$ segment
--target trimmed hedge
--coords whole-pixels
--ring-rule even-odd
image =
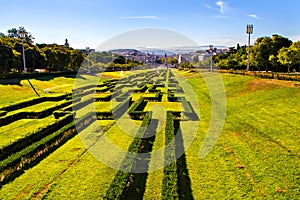
[[[65,116],[69,114],[73,114],[72,115],[74,114],[69,111],[65,111],[57,110],[58,111],[54,111],[54,114],[53,112],[55,119],[58,119]]]
[[[112,94],[108,94],[105,96],[99,96],[95,95],[95,98],[94,98],[96,102],[107,102],[111,101],[112,97]]]
[[[0,117],[4,116],[8,113],[5,111],[1,111],[0,109]]]
[[[145,100],[150,101],[157,102],[161,102],[162,100],[163,93],[161,92],[156,92],[155,97],[144,97]]]
[[[176,97],[175,96],[174,91],[168,90],[168,97],[167,97],[169,102],[178,102],[178,98]]]
[[[42,128],[35,132],[29,133],[26,137],[18,139],[9,145],[4,147],[0,147],[0,158],[1,160],[6,158],[11,155],[21,150],[35,142],[39,141],[42,138],[52,133],[70,123],[73,121],[73,116],[72,114],[68,114],[68,115],[52,123],[47,126]]]
[[[137,119],[135,120],[143,119],[144,115],[145,117],[146,112],[143,111],[146,105],[147,105],[147,100],[146,102],[144,97],[141,98],[137,101],[133,103],[129,109],[128,113],[132,119]]]
[[[39,157],[39,151],[41,155],[44,150],[45,152],[48,145],[54,144],[58,142],[58,139],[63,137],[65,132],[73,128],[72,132],[76,132],[75,128],[74,123],[72,123],[47,136],[36,142],[17,152],[6,159],[0,162],[0,171],[5,178],[6,178],[16,171],[20,168],[24,167],[25,164],[28,164]]]
[[[0,74],[0,79],[17,79],[15,78],[24,79],[28,79],[28,78],[32,79],[37,78],[50,76],[51,77],[55,77],[76,75],[77,73],[77,71],[66,71],[62,72],[50,72],[36,73],[32,73],[20,74],[16,73],[8,74]]]
[[[130,153],[127,153],[121,165],[122,172],[120,169],[118,172],[115,177],[113,181],[110,185],[108,191],[107,189],[106,195],[103,199],[121,199],[123,192],[126,188],[126,186],[129,180],[130,172],[134,166],[134,160],[137,158],[133,157]],[[149,123],[150,123],[152,114],[151,112],[147,112],[142,123],[140,128],[137,134],[137,137],[135,137],[128,149],[128,152],[138,153],[139,149],[143,142],[143,140],[142,136],[144,136],[146,132],[146,128]]]
[[[168,162],[173,161],[169,165],[165,167],[163,171],[164,173],[163,177],[162,192],[162,199],[178,199],[179,197],[178,193],[177,180],[177,170],[175,150],[175,143],[170,145],[170,143],[174,137],[174,133],[175,129],[174,128],[173,113],[169,111],[168,110],[167,114],[165,132],[165,146],[169,145],[170,148],[165,148],[165,153],[164,151],[165,159],[165,164],[170,163]]]
[[[65,94],[57,96],[49,97],[42,97],[26,100],[18,102],[14,104],[1,107],[0,109],[8,112],[31,106],[47,101],[60,101],[65,99],[72,94],[70,92],[69,94]]]
[[[300,74],[286,73],[267,72],[253,71],[234,70],[218,70],[218,72],[223,73],[228,73],[241,75],[245,75],[258,77],[268,79],[274,79],[292,81],[300,81]]]
[[[144,86],[135,90],[135,92],[142,93],[144,93],[148,88],[148,86],[144,84]]]
[[[72,104],[72,100],[71,102],[70,100],[63,103],[50,108],[44,110],[39,112],[21,112],[11,115],[7,115],[4,117],[0,118],[1,119],[0,124],[0,126],[4,126],[9,124],[15,121],[22,119],[39,119],[52,115],[53,112],[57,110],[61,109]]]
[[[35,161],[41,157],[48,155],[47,153],[52,151],[58,147],[77,134],[77,131],[83,130],[87,127],[93,122],[97,119],[92,114],[88,114],[80,119],[76,124],[76,128],[74,121],[70,123],[65,123],[63,127],[59,129],[55,130],[50,134],[44,137],[38,141],[17,152],[6,159],[0,162],[0,174],[2,178],[0,181],[0,183],[16,172],[23,169],[28,165]]]

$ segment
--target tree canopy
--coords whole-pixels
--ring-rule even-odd
[[[282,36],[276,34],[271,37],[261,37],[256,39],[254,46],[251,47],[250,57],[251,59],[250,66],[250,70],[269,71],[280,71],[284,72],[291,71],[299,71],[299,64],[297,60],[299,53],[297,53],[298,49],[297,48],[298,42],[293,43],[291,40]],[[226,69],[246,69],[248,56],[247,55],[247,50],[246,46],[240,48],[238,44],[239,49],[235,49],[233,46],[228,53],[224,55],[223,54],[214,56],[214,61],[219,68]]]
[[[1,34],[0,39],[0,73],[16,72],[20,72],[23,70],[22,51],[22,41],[20,38],[20,33],[24,31],[24,48],[25,52],[26,64],[29,72],[32,72],[36,69],[48,69],[49,71],[66,70],[75,70],[79,68],[85,57],[84,53],[78,50],[74,50],[73,48],[67,48],[62,45],[52,44],[33,44],[33,39],[31,33],[27,32],[24,27],[19,27],[19,29],[13,28],[8,31],[8,35]]]

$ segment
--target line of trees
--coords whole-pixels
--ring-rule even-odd
[[[45,69],[49,71],[77,70],[80,67],[86,56],[83,52],[74,49],[63,45],[51,44],[34,44],[33,42],[34,38],[31,33],[27,32],[24,27],[19,27],[19,29],[13,28],[9,30],[7,35],[0,33],[0,73],[22,72],[23,68],[22,51],[22,46],[21,33],[23,32],[25,36],[24,39],[24,46],[26,58],[26,66],[29,72],[32,72],[36,69]]]
[[[287,38],[283,37],[279,35],[274,35],[271,37],[261,37],[256,40],[254,46],[251,47],[250,57],[251,59],[250,66],[250,70],[254,71],[258,71],[291,72],[295,72],[300,70],[300,41],[294,43]],[[236,48],[232,46],[227,54],[220,54],[213,57],[214,62],[219,69],[231,69],[246,70],[248,58],[247,53],[248,47],[247,49],[246,45],[242,47],[238,44]]]
[[[88,57],[84,62],[81,67],[86,70],[89,65],[90,70],[93,71],[121,71],[121,70],[125,71],[130,70],[136,67],[143,65],[143,63],[135,60],[128,59],[121,55],[109,52],[108,52],[102,51],[104,52],[91,52]]]

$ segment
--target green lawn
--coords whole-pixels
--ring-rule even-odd
[[[220,198],[295,198],[300,195],[299,188],[299,168],[300,164],[299,159],[300,149],[298,144],[300,144],[300,117],[299,119],[300,107],[297,105],[300,98],[300,89],[295,87],[290,87],[288,83],[277,83],[262,79],[256,79],[252,77],[229,75],[224,74],[223,77],[227,95],[227,116],[224,129],[214,149],[203,159],[199,159],[199,151],[202,145],[209,124],[210,116],[210,100],[207,88],[204,82],[196,76],[188,79],[190,83],[197,92],[196,92],[201,110],[201,118],[199,131],[191,147],[187,152],[187,162],[192,185],[193,194],[196,199]]]
[[[222,74],[227,96],[227,115],[223,131],[211,152],[204,158],[199,157],[200,150],[203,144],[210,123],[211,113],[211,101],[208,88],[204,80],[199,74],[182,71],[180,74],[186,77],[188,82],[194,90],[197,98],[200,110],[200,122],[197,133],[190,147],[185,153],[187,172],[190,179],[190,186],[194,199],[297,199],[300,195],[300,167],[300,120],[299,116],[300,110],[299,102],[300,96],[300,88],[296,87],[291,82],[262,79],[246,76]],[[100,151],[100,156],[107,161],[113,160],[114,156],[120,158],[117,163],[121,163],[123,159],[118,155],[114,155],[109,146],[103,146],[103,131],[112,144],[122,150],[126,151],[133,140],[134,131],[131,124],[126,124],[126,121],[119,124],[112,120],[95,121],[85,132],[75,137],[33,167],[27,170],[13,181],[3,186],[0,190],[0,199],[46,199],[102,199],[117,173],[117,170],[111,168],[98,161],[84,148],[94,144],[89,150],[95,153],[102,147],[107,151]],[[148,172],[145,190],[144,199],[162,199],[161,191],[164,174],[163,169]],[[181,103],[166,102],[166,94],[163,102],[149,102],[143,111],[153,111],[153,119],[161,119],[167,110],[182,111]],[[165,143],[165,126],[164,119],[159,122],[156,137],[153,143],[153,150],[157,150],[163,147]],[[78,115],[82,116],[95,107],[97,111],[107,111],[111,107],[111,102],[97,102],[78,111]],[[150,170],[154,168],[160,162],[164,162],[164,155],[163,150],[161,155],[152,156],[149,163]],[[118,77],[118,73],[107,73],[105,77]],[[188,129],[188,122],[182,121],[181,125],[183,129]],[[9,133],[9,128],[1,127],[0,131]],[[88,95],[81,100],[84,101],[90,99],[92,95]],[[139,99],[142,94],[134,94],[135,99]],[[133,121],[137,126],[141,126],[141,121]],[[184,135],[184,146],[189,135]],[[21,126],[21,120],[13,126]],[[80,137],[85,142],[85,146],[81,143]],[[95,128],[98,133],[92,134]],[[100,124],[102,131],[98,130]],[[95,144],[95,139],[99,139]],[[164,92],[168,91],[164,88]]]
[[[37,91],[41,96],[48,96],[54,94],[70,93],[74,86],[75,78],[59,77],[54,78],[52,77],[42,77],[38,79],[30,79],[30,81]],[[19,101],[33,98],[37,97],[37,96],[29,84],[27,80],[17,80],[13,81],[19,84],[10,84],[6,85],[0,84],[0,106],[18,102]],[[92,80],[96,77],[87,75],[83,75],[84,81],[78,81],[78,83],[86,83],[86,80]]]
[[[7,146],[7,145],[12,143],[17,140],[23,138],[29,134],[34,132],[54,122],[55,120],[54,116],[53,115],[42,119],[25,119],[19,120],[5,126],[0,127],[0,147]]]

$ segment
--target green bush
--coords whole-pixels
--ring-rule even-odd
[[[174,128],[173,113],[169,111],[168,110],[167,115],[165,130],[165,146],[169,145],[169,148],[165,148],[165,153],[164,151],[165,159],[165,164],[172,162],[170,164],[164,168],[163,172],[164,172],[163,178],[162,191],[162,199],[178,199],[178,194],[177,189],[178,191],[177,182],[177,171],[175,149],[175,143],[174,141],[174,145],[170,144],[174,137],[174,133],[175,129]]]
[[[25,100],[15,103],[11,105],[4,106],[0,108],[2,110],[4,110],[8,112],[31,106],[47,101],[60,101],[66,99],[71,94],[62,94],[64,95],[60,95],[51,97],[42,97],[34,98],[29,100]]]
[[[129,177],[131,173],[129,173],[134,166],[134,161],[136,158],[130,155],[132,154],[128,153],[127,154],[123,161],[121,165],[122,171],[119,170],[109,188],[104,199],[121,199],[123,192],[126,188],[126,185],[128,181]],[[142,136],[144,136],[146,132],[146,126],[150,123],[152,114],[151,112],[147,112],[145,116],[141,126],[137,134],[137,137],[135,137],[128,149],[128,152],[131,152],[138,153],[139,149],[143,142],[143,140]]]
[[[73,115],[69,113],[69,114],[52,123],[45,127],[40,128],[40,129],[34,132],[28,133],[25,137],[17,139],[10,144],[6,146],[2,147],[0,147],[0,159],[4,159],[13,154],[19,151],[33,143],[38,141],[42,138],[58,130],[63,127],[67,124],[71,123],[73,119]]]
[[[0,109],[0,117],[4,116],[8,113],[5,111],[1,111]]]
[[[128,114],[129,112],[130,117],[133,119],[140,120],[138,119],[143,119],[144,115],[145,117],[146,112],[143,111],[146,105],[147,105],[147,100],[146,102],[144,97],[141,98],[137,101],[133,103],[129,109]]]
[[[23,119],[39,119],[52,115],[53,112],[57,110],[61,109],[72,104],[72,101],[70,100],[59,104],[53,107],[47,108],[39,112],[24,112],[22,111],[11,115],[7,114],[6,116],[0,118],[1,119],[0,124],[0,126],[3,126],[11,123],[18,120]]]

